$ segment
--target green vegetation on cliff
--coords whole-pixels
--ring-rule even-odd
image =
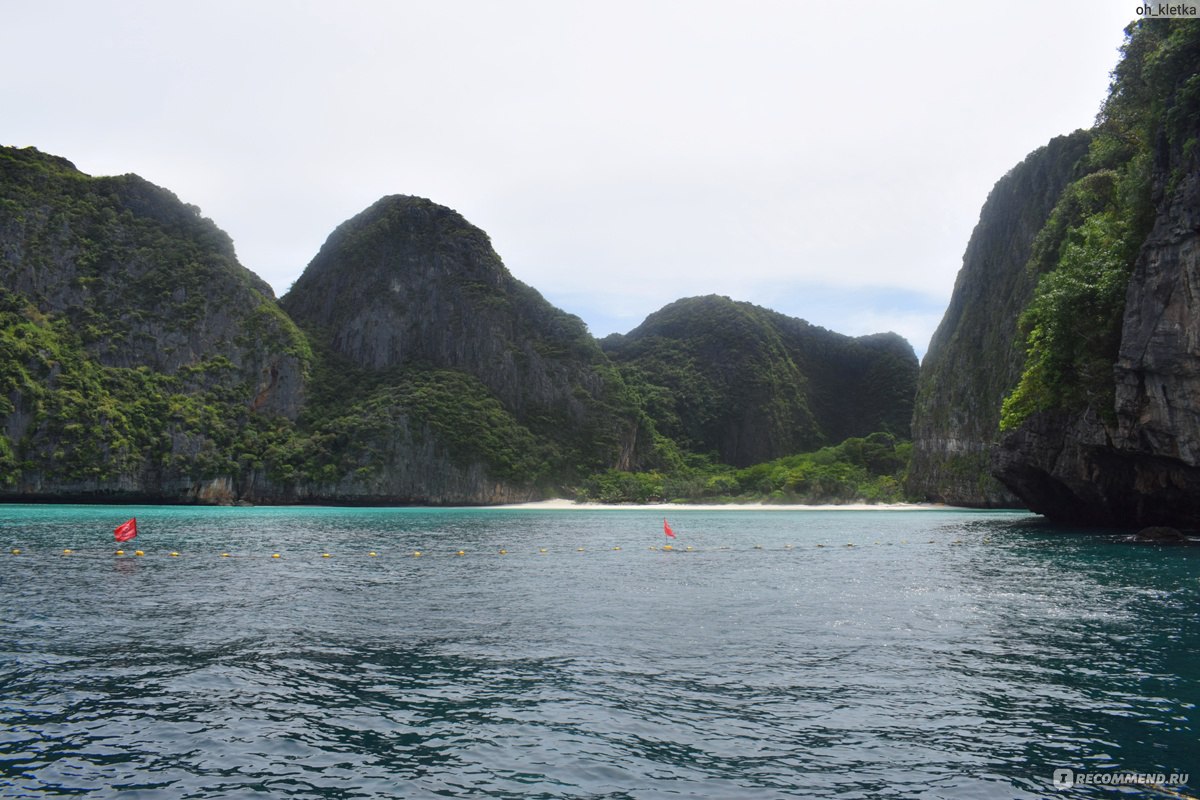
[[[300,421],[321,442],[342,429],[360,431],[338,455],[367,472],[386,462],[389,454],[368,439],[382,440],[398,425],[429,432],[460,469],[483,464],[489,476],[515,486],[546,491],[606,467],[628,465],[640,418],[635,399],[579,318],[551,306],[538,292],[513,278],[492,248],[487,235],[452,210],[420,198],[395,196],[384,198],[338,228],[281,303],[284,309],[311,333],[324,355],[312,386],[314,400]],[[378,422],[371,432],[363,428],[365,419]]]
[[[133,176],[92,179],[64,160],[27,149],[0,148],[0,495],[4,497],[182,501],[465,503],[505,502],[578,489],[581,495],[618,499],[643,495],[651,483],[659,495],[713,499],[756,496],[808,500],[893,499],[907,426],[917,362],[910,346],[895,334],[849,338],[728,298],[701,298],[672,304],[605,352],[579,319],[558,309],[509,274],[483,232],[449,209],[418,197],[388,196],[337,229],[281,304],[261,281],[237,262],[229,237],[169,192]]]
[[[763,308],[716,295],[679,300],[654,313],[629,334],[608,336],[602,344],[640,400],[657,433],[673,443],[679,451],[701,455],[739,468],[813,449],[825,444],[882,430],[907,440],[918,364],[910,345],[894,333],[854,338],[835,333]]]
[[[576,492],[576,499],[610,503],[681,502],[717,503],[750,502],[816,504],[860,502],[891,503],[909,500],[902,488],[911,453],[911,445],[883,432],[852,438],[837,445],[797,454],[739,469],[726,465],[697,461],[669,470],[634,472],[612,470],[590,477]]]
[[[1127,287],[1133,264],[1154,220],[1153,182],[1155,149],[1195,150],[1200,117],[1200,22],[1155,20],[1132,24],[1085,164],[1087,173],[1068,187],[1036,239],[1028,270],[1040,276],[1033,298],[1019,320],[1026,347],[1025,367],[1016,386],[1003,403],[1000,430],[1014,430],[1035,411],[1079,412],[1090,409],[1111,421],[1115,413],[1113,367],[1118,355]]]
[[[77,171],[69,162],[31,149],[0,148],[0,327],[0,487],[15,494],[36,494],[54,486],[67,493],[123,490],[158,495],[164,483],[190,482],[233,474],[247,444],[276,415],[286,422],[299,404],[280,384],[300,384],[312,358],[303,335],[275,306],[269,287],[237,263],[229,237],[170,193],[133,176],[95,179]]]
[[[1035,294],[1020,320],[1027,344],[1025,368],[1015,389],[1003,403],[1000,430],[1013,429],[1034,412],[1055,409],[1074,411],[1089,408],[1111,415],[1113,404],[1112,366],[1119,347],[1125,295],[1132,264],[1144,232],[1132,230],[1130,210],[1094,194],[1085,207],[1101,206],[1067,228],[1052,269],[1039,280]],[[1094,185],[1115,186],[1115,176],[1107,171],[1093,174],[1070,187],[1066,200],[1083,191],[1090,193]]]
[[[428,433],[431,447],[445,448],[452,461],[464,468],[482,462],[496,479],[535,485],[549,480],[562,455],[520,423],[477,379],[460,371],[406,367],[376,370],[359,367],[336,355],[325,353],[318,363],[310,389],[310,397],[292,433],[274,443],[264,464],[270,478],[285,486],[298,483],[331,484],[345,480],[386,480],[386,472],[391,466],[389,449],[399,427],[408,430],[418,442]]]
[[[1026,268],[1033,254],[1033,242],[1046,223],[1067,186],[1081,175],[1080,163],[1086,158],[1092,137],[1087,131],[1055,138],[1025,158],[997,182],[989,194],[966,248],[950,302],[922,363],[913,416],[913,459],[908,480],[909,491],[930,500],[970,506],[1016,506],[1020,502],[990,475],[991,455],[997,441],[1002,401],[1011,391],[1024,369],[1024,346],[1016,322],[1033,297],[1037,276]]]

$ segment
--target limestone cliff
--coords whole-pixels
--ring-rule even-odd
[[[1032,297],[1038,275],[1027,268],[1036,239],[1069,183],[1078,176],[1092,136],[1083,131],[1055,139],[1029,156],[996,183],[985,203],[966,250],[947,311],[931,340],[920,371],[912,425],[913,455],[908,482],[909,492],[931,501],[974,507],[1018,507],[1023,503],[991,475],[992,454],[998,442],[1001,404],[1019,378],[1025,361],[1018,332],[1018,318]]]
[[[992,452],[992,473],[1029,508],[1065,523],[1126,526],[1165,525],[1200,527],[1200,322],[1194,298],[1200,275],[1200,21],[1159,19],[1130,25],[1124,52],[1086,157],[1032,241],[1026,274],[1037,279],[1014,326],[993,316],[975,324],[975,336],[1015,331],[1021,357],[1019,375],[1009,372],[1001,403],[973,411],[975,426],[999,417],[1000,445]],[[975,355],[981,364],[1003,358],[1011,349],[981,340]],[[919,401],[915,428],[937,430],[927,419],[927,405]],[[949,389],[934,390],[938,404],[951,405]],[[964,275],[959,283],[981,284],[985,277]]]
[[[336,229],[282,302],[237,260],[229,237],[174,195],[133,175],[94,179],[62,159],[27,149],[0,148],[0,499],[225,503],[492,504],[567,492],[596,476],[622,470],[671,468],[713,456],[739,466],[879,431],[906,437],[916,368],[912,347],[895,334],[850,338],[729,298],[696,298],[662,309],[631,334],[608,341],[612,360],[579,319],[554,307],[508,272],[484,233],[450,209],[416,197],[388,196]]]
[[[555,413],[574,424],[583,421],[589,405],[604,395],[607,362],[581,320],[548,304],[537,291],[513,278],[491,246],[487,235],[450,209],[417,197],[392,196],[381,200],[337,229],[280,304],[302,326],[322,333],[331,351],[359,367],[379,371],[416,364],[458,370],[474,375],[520,418]]]
[[[1200,160],[1194,147],[1189,154],[1171,154],[1158,175],[1156,220],[1136,262],[1125,304],[1120,348],[1115,369],[1117,426],[1113,442],[1121,452],[1153,455],[1177,464],[1180,471],[1172,475],[1172,481],[1194,482],[1193,468],[1200,467]]]
[[[135,176],[90,178],[59,157],[5,147],[0,159],[0,498],[178,502],[499,503],[530,499],[590,471],[634,466],[642,418],[618,374],[580,320],[553,307],[506,271],[484,234],[449,209],[415,198],[387,197],[336,231],[287,297],[287,306],[312,333],[311,341],[275,301],[268,286],[238,263],[228,236],[170,193]]]
[[[282,307],[318,342],[325,366],[317,375],[313,407],[305,413],[311,427],[348,441],[332,491],[341,499],[390,497],[441,502],[492,502],[529,497],[593,470],[632,467],[636,455],[640,416],[622,380],[579,319],[550,305],[534,290],[512,277],[492,248],[488,236],[452,210],[420,198],[391,195],[337,228],[282,302]],[[375,433],[357,439],[344,431],[359,428],[369,419]],[[311,480],[297,491],[313,492]]]
[[[751,304],[717,296],[681,299],[657,311],[627,335],[613,335],[601,341],[605,349],[645,399],[647,412],[660,432],[686,451],[715,454],[722,463],[746,466],[876,432],[889,432],[906,439],[918,366],[912,347],[895,333],[851,338]]]
[[[1142,41],[1162,72],[1146,79],[1152,89],[1159,78],[1158,115],[1151,106],[1141,124],[1151,131],[1153,175],[1150,191],[1151,227],[1139,243],[1120,312],[1119,343],[1105,403],[1076,411],[1069,408],[1047,409],[1036,414],[1006,435],[995,465],[996,474],[1023,497],[1031,509],[1065,522],[1135,527],[1161,525],[1200,528],[1200,307],[1196,298],[1200,283],[1200,159],[1195,145],[1200,126],[1200,25],[1147,28]],[[1132,46],[1126,60],[1139,54]]]
[[[300,332],[279,310],[269,287],[237,262],[229,237],[169,192],[132,175],[93,179],[66,160],[30,149],[0,148],[0,429],[0,494],[12,497],[67,496],[76,498],[135,497],[184,500],[202,495],[209,479],[233,470],[244,448],[234,444],[249,428],[268,418],[293,419],[301,407],[309,347]]]

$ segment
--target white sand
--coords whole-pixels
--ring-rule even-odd
[[[543,501],[497,506],[492,507],[498,509],[553,510],[596,510],[691,511],[899,511],[952,510],[954,508],[943,504],[923,503],[873,504],[862,503],[817,505],[759,503],[755,504],[683,504],[669,503],[647,504],[616,504],[580,503],[567,499],[552,499]]]

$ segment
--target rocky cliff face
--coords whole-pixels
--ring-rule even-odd
[[[1035,240],[1070,182],[1078,177],[1092,136],[1083,131],[1056,139],[1035,152],[998,181],[987,199],[968,245],[948,308],[933,337],[921,368],[912,423],[913,453],[908,490],[931,501],[971,507],[1020,507],[1024,503],[991,475],[992,454],[998,442],[1001,405],[1021,374],[1025,360],[1017,325],[1019,316],[1032,297],[1038,274],[1028,268]]]
[[[449,209],[418,197],[393,196],[385,198],[337,229],[282,302],[283,308],[314,337],[332,368],[319,375],[313,394],[339,399],[319,404],[312,424],[319,430],[341,421],[389,416],[392,424],[376,426],[384,448],[362,440],[363,456],[351,460],[356,471],[338,478],[334,491],[339,498],[421,497],[405,463],[426,464],[424,496],[433,501],[480,502],[521,499],[581,471],[634,466],[640,421],[633,397],[580,320],[548,304],[536,291],[513,278],[494,251],[486,234]],[[345,389],[349,384],[371,387],[366,395]]]
[[[656,428],[686,451],[716,454],[721,462],[743,467],[882,430],[906,438],[918,365],[911,346],[895,333],[852,338],[750,304],[716,296],[681,299],[652,314],[630,334],[609,336],[601,344],[634,386],[640,386]]]
[[[1157,176],[1154,225],[1137,258],[1126,295],[1119,354],[1114,368],[1115,398],[1112,414],[1089,409],[1082,413],[1049,412],[1035,416],[1005,438],[995,464],[996,474],[1024,499],[1030,509],[1065,522],[1132,527],[1163,525],[1200,528],[1200,308],[1196,297],[1200,284],[1200,164],[1193,158],[1182,164],[1164,163]]]
[[[135,176],[92,179],[65,160],[28,149],[0,148],[0,426],[0,493],[11,496],[67,495],[74,497],[136,496],[186,499],[200,491],[202,474],[225,469],[235,457],[233,442],[256,415],[294,419],[302,403],[308,347],[299,330],[277,309],[270,287],[237,263],[229,237],[172,194]]]
[[[1153,228],[1142,249],[1131,279],[1125,305],[1120,351],[1115,369],[1117,426],[1114,445],[1124,452],[1152,454],[1178,462],[1181,467],[1200,467],[1200,162],[1193,156],[1177,165],[1167,164],[1160,174],[1158,210]],[[1165,186],[1176,175],[1173,188]]]
[[[894,333],[852,339],[728,298],[701,298],[672,304],[629,335],[610,342],[616,366],[579,319],[556,308],[508,273],[483,232],[449,209],[419,198],[388,196],[338,228],[280,304],[265,284],[238,263],[227,235],[169,192],[134,176],[89,178],[64,160],[29,150],[0,149],[0,499],[233,503],[489,504],[522,501],[569,489],[595,474],[682,464],[697,453],[744,465],[878,430],[906,436],[917,362],[910,346]]]
[[[280,304],[296,322],[325,336],[330,350],[357,366],[377,371],[417,364],[459,370],[475,376],[521,419],[540,413],[562,415],[573,424],[581,423],[597,400],[604,396],[607,362],[581,320],[550,305],[536,291],[513,278],[496,255],[486,234],[450,209],[417,197],[387,196],[337,229]]]
[[[173,195],[134,176],[92,179],[59,158],[28,150],[0,149],[0,451],[0,497],[197,502],[497,503],[527,500],[583,471],[634,466],[640,417],[621,379],[578,319],[550,306],[535,291],[511,278],[483,234],[449,209],[415,198],[386,198],[337,230],[289,295],[286,305],[313,334],[318,354],[260,279],[238,264],[227,235]]]
[[[1068,186],[1033,242],[1028,273],[1038,278],[1026,301],[1010,304],[1022,315],[1016,328],[995,314],[972,324],[976,359],[983,364],[1004,358],[1011,350],[980,337],[1015,331],[1021,347],[1019,369],[998,381],[999,395],[982,396],[984,408],[972,408],[970,426],[991,428],[999,416],[1002,439],[992,453],[991,472],[1027,507],[1063,523],[1132,526],[1161,525],[1200,527],[1200,318],[1194,297],[1200,273],[1200,24],[1194,20],[1150,20],[1133,24],[1106,104],[1079,177]],[[942,429],[930,409],[953,406],[954,391],[948,383],[920,398],[914,427],[923,433],[927,452]],[[955,295],[979,289],[998,276],[964,271]]]

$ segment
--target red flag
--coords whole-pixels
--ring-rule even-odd
[[[126,542],[136,537],[137,533],[137,527],[136,518],[132,518],[116,527],[114,530],[114,536],[117,542]]]
[[[675,538],[675,534],[669,524],[667,520],[664,518],[663,526],[665,535],[671,538]]]

